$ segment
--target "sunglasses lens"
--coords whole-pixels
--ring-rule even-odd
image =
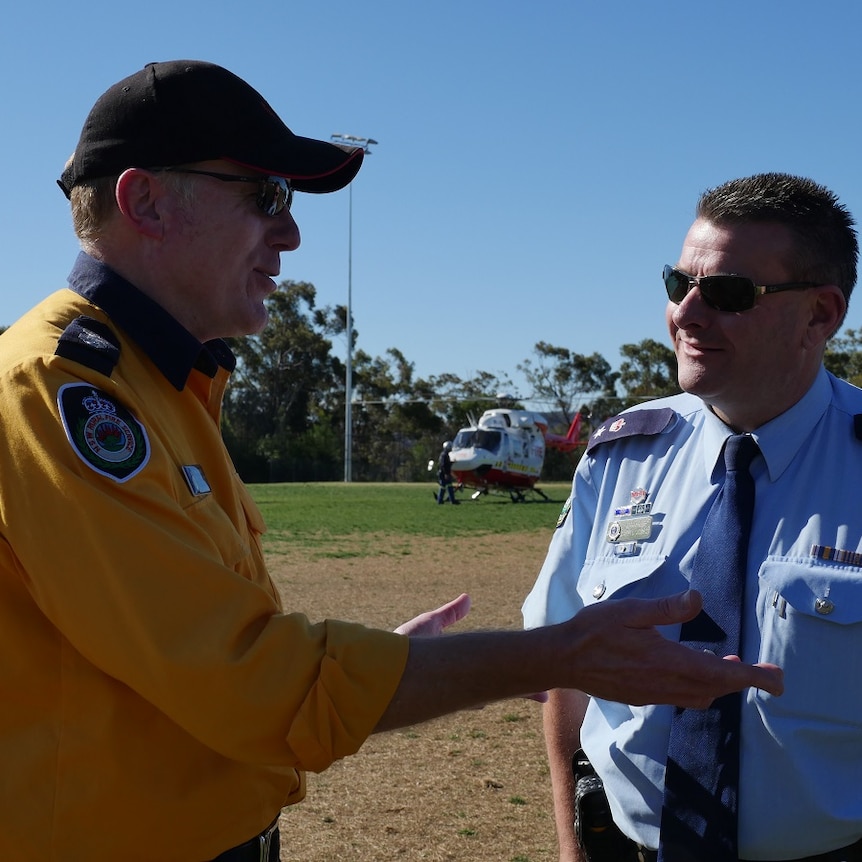
[[[688,276],[669,266],[665,266],[663,272],[663,278],[669,300],[678,305],[685,297],[689,289],[691,280]]]
[[[281,177],[270,177],[261,183],[261,188],[258,200],[258,205],[268,216],[275,216],[281,213],[285,208],[289,210],[292,199],[292,189],[287,180]]]
[[[756,295],[754,284],[750,279],[742,276],[725,275],[707,276],[697,279],[666,265],[663,271],[663,278],[669,300],[676,304],[681,303],[692,287],[697,286],[705,303],[713,309],[728,312],[741,312],[753,308]]]
[[[703,297],[707,304],[718,310],[728,312],[739,312],[749,310],[754,306],[755,296],[754,284],[750,279],[740,276],[711,276],[700,279],[699,286]]]

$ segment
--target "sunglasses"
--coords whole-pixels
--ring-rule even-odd
[[[268,216],[276,216],[285,210],[290,211],[293,198],[293,189],[289,181],[285,178],[277,176],[259,177],[246,177],[214,172],[174,167],[163,167],[155,170],[206,176],[225,182],[237,182],[254,183],[259,186],[255,205]]]
[[[698,287],[705,303],[710,307],[720,311],[731,312],[743,312],[753,308],[757,297],[765,294],[791,290],[803,289],[818,286],[812,282],[798,282],[769,285],[757,285],[747,277],[735,275],[717,275],[698,277],[692,276],[666,264],[663,270],[663,279],[669,300],[678,305],[694,286]]]

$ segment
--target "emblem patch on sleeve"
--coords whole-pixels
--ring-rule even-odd
[[[136,475],[148,462],[150,451],[149,441],[145,429],[126,408],[116,402],[104,392],[86,384],[68,384],[60,388],[58,395],[58,406],[67,437],[75,453],[96,472],[118,482],[124,482]]]
[[[571,510],[572,502],[571,494],[565,502],[556,522],[556,530],[563,526]]]

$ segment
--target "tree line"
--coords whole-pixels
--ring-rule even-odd
[[[229,340],[239,362],[224,402],[222,422],[225,439],[242,478],[248,482],[341,480],[344,473],[345,363],[331,351],[333,337],[347,337],[347,307],[316,307],[316,291],[311,283],[285,280],[267,301],[270,318],[267,326],[259,335]],[[357,481],[419,481],[428,479],[427,464],[468,420],[495,406],[523,407],[509,395],[515,389],[510,378],[479,370],[467,380],[448,373],[422,378],[414,375],[414,366],[400,350],[392,346],[382,358],[355,349],[352,364],[352,478]],[[620,346],[622,361],[616,371],[601,354],[582,355],[566,347],[538,341],[531,356],[515,366],[530,387],[529,400],[544,403],[551,430],[563,434],[579,409],[583,414],[583,440],[604,418],[649,399],[678,393],[676,357],[668,346],[652,339]],[[862,385],[862,331],[849,330],[831,342],[825,364],[835,375]],[[543,479],[568,481],[581,450],[566,454],[550,450],[546,456]],[[350,335],[355,346],[358,334],[354,328]]]
[[[259,335],[227,340],[237,357],[237,367],[227,391],[222,412],[222,433],[241,477],[247,482],[338,481],[344,476],[345,364],[332,350],[332,338],[347,337],[347,307],[340,305],[317,308],[315,287],[310,283],[285,280],[267,300],[269,323]],[[437,457],[443,441],[451,438],[473,418],[493,406],[524,407],[509,394],[516,388],[508,377],[480,371],[466,380],[449,373],[416,378],[413,365],[400,350],[392,346],[383,357],[373,357],[361,349],[354,351],[352,365],[352,478],[357,481],[427,481],[427,462]],[[576,413],[581,410],[584,446],[591,430],[612,414],[650,399],[678,393],[676,357],[669,346],[651,339],[619,347],[622,361],[616,370],[598,353],[587,355],[541,341],[534,346],[533,355],[515,366],[530,387],[529,401],[544,403],[550,431],[564,434]],[[825,357],[825,366],[838,377],[862,387],[862,330],[850,329],[830,342]],[[571,453],[547,451],[543,472],[545,481],[568,481],[583,447]],[[350,335],[355,346],[358,334],[354,328]]]

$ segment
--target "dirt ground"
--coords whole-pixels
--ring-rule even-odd
[[[340,860],[477,860],[484,862],[543,862],[557,858],[550,788],[541,727],[541,705],[518,699],[370,738],[358,754],[336,764],[321,775],[309,775],[307,800],[282,813],[282,862],[328,862]],[[289,608],[306,612],[313,619],[335,617],[390,628],[465,591],[474,599],[472,612],[461,628],[520,628],[520,606],[544,557],[549,535],[542,531],[504,536],[474,537],[452,541],[435,539],[397,540],[397,547],[381,537],[377,556],[349,558],[349,540],[325,558],[275,557],[270,566]]]

